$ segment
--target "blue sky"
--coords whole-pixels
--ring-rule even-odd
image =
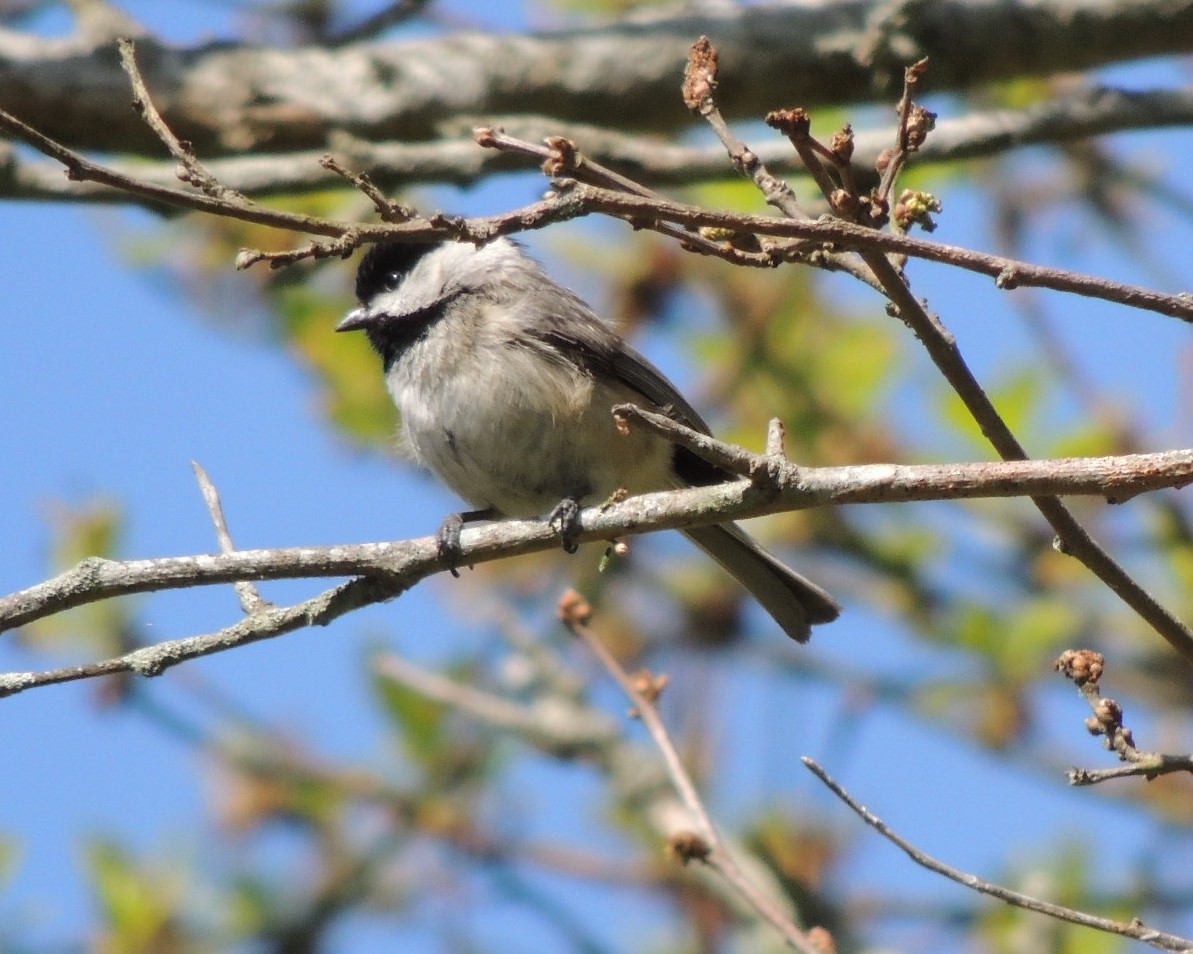
[[[212,530],[189,467],[192,459],[205,465],[222,494],[232,533],[241,547],[395,539],[429,533],[458,502],[426,480],[377,455],[355,454],[321,421],[310,379],[293,360],[253,336],[230,336],[199,315],[158,279],[130,265],[111,239],[139,219],[110,211],[12,204],[0,235],[0,277],[6,296],[0,346],[6,360],[0,416],[6,450],[0,457],[1,592],[11,592],[46,576],[49,516],[57,505],[106,495],[121,502],[128,519],[122,553],[140,558],[214,549]],[[1096,838],[1097,860],[1121,866],[1154,850],[1171,863],[1190,848],[1188,835],[1152,829],[1100,799],[1074,795],[1035,774],[1005,772],[1005,765],[935,731],[885,719],[882,705],[855,723],[843,699],[814,682],[759,698],[750,679],[715,687],[716,700],[744,720],[765,721],[794,703],[813,713],[807,735],[777,740],[742,734],[757,776],[719,785],[714,807],[729,826],[768,797],[851,824],[797,764],[801,753],[820,757],[896,828],[958,866],[997,876],[1003,863],[1029,863],[1073,825],[1074,811]],[[193,827],[209,802],[211,774],[196,752],[134,709],[100,712],[91,685],[80,683],[25,693],[2,702],[4,780],[0,784],[0,830],[19,844],[19,863],[0,899],[0,925],[23,925],[34,940],[80,938],[93,916],[80,868],[79,834],[109,834],[152,855],[166,847],[185,858],[211,850]],[[200,719],[196,685],[216,686],[265,723],[310,740],[313,751],[338,759],[376,759],[388,745],[377,714],[360,689],[366,653],[379,641],[430,665],[458,641],[478,639],[478,628],[444,605],[451,581],[435,580],[389,605],[336,624],[192,663],[147,686],[149,695]],[[1189,358],[1184,327],[1169,319],[1051,295],[1046,306],[1105,392],[1144,406],[1158,448],[1190,443],[1190,417],[1181,409],[1178,374]],[[940,308],[980,375],[998,375],[1032,347],[989,280],[913,265],[917,292]],[[949,666],[949,660],[909,643],[882,618],[856,605],[812,651],[846,660],[859,644],[893,667]],[[208,631],[235,620],[238,609],[229,587],[147,598],[142,605],[146,639],[167,638]],[[1038,260],[1151,284],[1087,228],[1060,222],[1030,252]],[[940,892],[940,884],[857,827],[854,889],[896,879],[909,892]],[[178,41],[223,30],[223,5],[139,3],[126,5],[153,28]],[[946,192],[940,240],[991,248],[980,198],[959,186]],[[548,786],[528,801],[526,825],[564,824],[579,784],[570,768],[537,767]],[[444,206],[475,213],[522,204],[541,188],[528,177],[480,195],[440,192]],[[572,227],[534,236],[530,242],[558,274],[600,301],[600,288],[572,262],[551,255],[561,235],[572,248],[585,231]],[[935,373],[909,344],[908,432],[935,426],[915,386]],[[1188,274],[1180,250],[1190,247],[1189,224],[1158,215],[1152,227],[1172,233],[1167,269]],[[477,930],[501,944],[526,929],[523,912],[510,905]],[[682,380],[685,355],[654,333],[642,346]],[[337,951],[369,951],[377,926],[365,922],[343,932]],[[1173,82],[1175,71],[1149,66],[1114,74],[1139,86]],[[41,667],[42,661],[0,639],[0,664],[5,670]],[[1075,757],[1097,764],[1098,748],[1079,736],[1081,711],[1070,709]],[[650,923],[651,907],[626,897],[615,915]],[[1149,159],[1156,136],[1118,138],[1121,148]],[[315,588],[288,583],[265,591],[279,601]],[[437,951],[434,924],[409,949]],[[1169,134],[1161,153],[1174,163],[1181,150]],[[832,761],[842,731],[850,736],[847,757]],[[565,949],[548,933],[533,950]],[[598,910],[593,926],[617,934]],[[919,753],[915,771],[897,753]],[[574,825],[592,825],[590,805]],[[881,304],[850,291],[867,308]]]

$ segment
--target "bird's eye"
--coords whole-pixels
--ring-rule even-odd
[[[402,273],[398,271],[393,271],[385,274],[384,285],[385,290],[391,291],[398,287],[402,278]]]

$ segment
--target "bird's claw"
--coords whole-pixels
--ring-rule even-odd
[[[551,512],[548,518],[548,524],[560,534],[562,545],[566,553],[573,554],[578,550],[579,544],[578,537],[582,528],[579,517],[581,509],[578,499],[569,496],[560,501]]]
[[[435,536],[437,551],[440,558],[446,562],[449,571],[455,579],[460,577],[458,569],[463,557],[460,541],[461,532],[464,524],[464,516],[460,513],[451,513],[446,516],[436,532]]]
[[[448,514],[436,532],[435,537],[438,554],[454,577],[459,578],[458,568],[462,563],[464,558],[460,538],[464,524],[495,519],[501,515],[494,507]]]

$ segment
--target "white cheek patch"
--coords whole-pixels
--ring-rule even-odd
[[[398,316],[412,314],[433,308],[485,280],[488,259],[472,245],[453,243],[441,247],[417,261],[396,289],[376,295],[370,306],[375,312],[385,311]]]

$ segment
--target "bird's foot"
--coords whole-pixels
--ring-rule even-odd
[[[560,535],[563,548],[567,553],[571,554],[577,551],[579,543],[577,538],[582,528],[579,517],[581,509],[578,499],[572,495],[562,499],[551,512],[548,517],[548,522],[552,528],[557,530]]]
[[[449,570],[453,577],[459,578],[458,568],[463,560],[463,556],[460,540],[460,535],[465,524],[483,520],[492,519],[498,515],[492,507],[488,509],[447,514],[436,533],[435,537],[438,554],[447,564]]]

